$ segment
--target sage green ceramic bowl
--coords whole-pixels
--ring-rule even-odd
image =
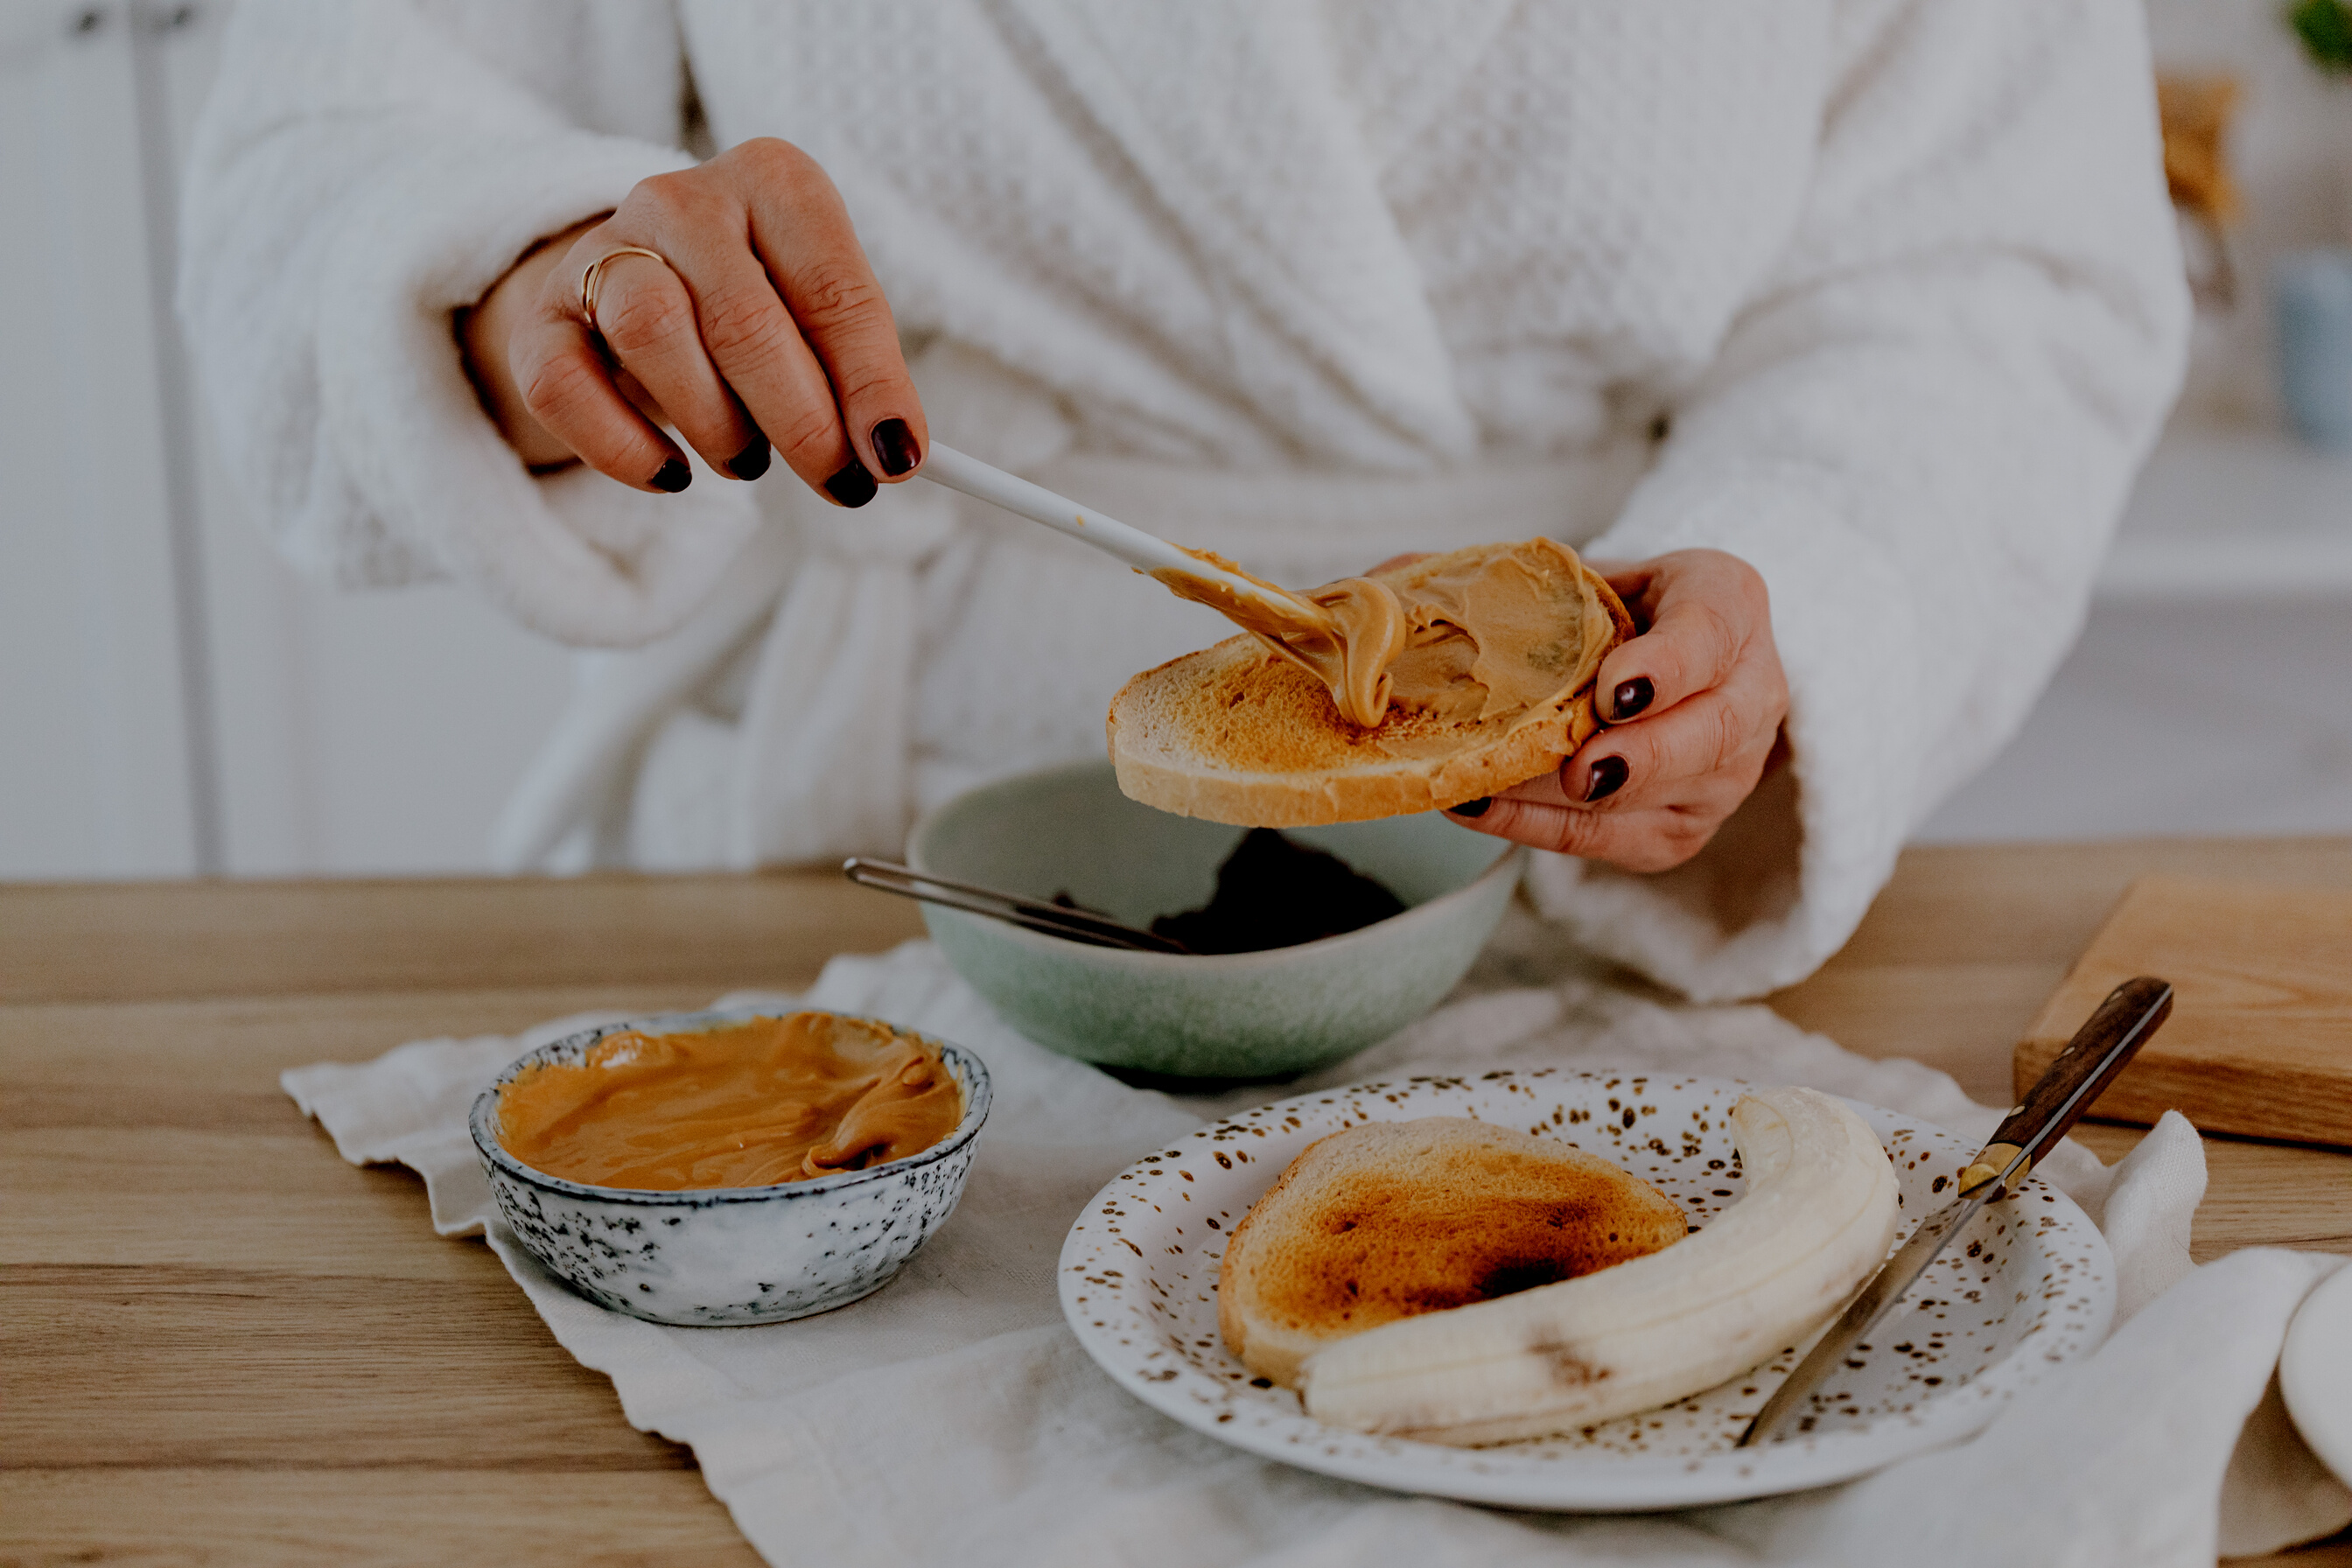
[[[1286,831],[1298,841],[1333,853],[1396,892],[1407,910],[1354,932],[1288,948],[1236,955],[1185,956],[1097,948],[926,903],[922,917],[953,968],[1024,1034],[1057,1052],[1108,1066],[1184,1078],[1251,1079],[1288,1075],[1339,1060],[1381,1039],[1426,1013],[1454,987],[1493,932],[1517,885],[1521,858],[1513,847],[1431,815]],[[972,790],[947,803],[915,826],[908,855],[916,869],[1041,899],[1061,892],[1133,926],[1204,904],[1242,829],[1165,814],[1125,798],[1107,761],[1042,771]]]

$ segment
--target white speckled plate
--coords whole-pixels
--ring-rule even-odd
[[[1742,1190],[1726,1117],[1745,1087],[1732,1080],[1528,1070],[1373,1082],[1278,1102],[1206,1128],[1124,1171],[1100,1192],[1072,1227],[1060,1258],[1060,1300],[1080,1343],[1128,1391],[1185,1425],[1253,1452],[1334,1476],[1391,1489],[1520,1508],[1610,1511],[1681,1507],[1785,1492],[1845,1479],[1970,1435],[1990,1420],[2009,1394],[2102,1342],[2113,1310],[2113,1264],[2103,1237],[2074,1203],[2039,1180],[1979,1215],[1871,1337],[1869,1352],[1812,1396],[1813,1409],[1772,1444],[1738,1451],[1733,1441],[1795,1360],[1793,1346],[1746,1375],[1670,1405],[1559,1436],[1472,1450],[1348,1432],[1307,1418],[1295,1394],[1255,1379],[1225,1350],[1216,1326],[1215,1282],[1225,1237],[1292,1158],[1317,1139],[1357,1122],[1463,1115],[1559,1138],[1613,1160],[1677,1200],[1697,1223],[1730,1205]],[[1948,1200],[1953,1176],[1976,1151],[1954,1134],[1885,1110],[1855,1104],[1894,1154],[1908,1229]]]

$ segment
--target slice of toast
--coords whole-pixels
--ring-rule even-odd
[[[1220,1265],[1218,1323],[1228,1348],[1253,1372],[1288,1387],[1304,1358],[1330,1342],[1402,1318],[1462,1306],[1592,1272],[1669,1246],[1687,1234],[1687,1221],[1675,1202],[1617,1165],[1564,1142],[1459,1117],[1361,1124],[1313,1143],[1295,1160],[1234,1229]]]
[[[1419,658],[1424,670],[1452,663],[1457,700],[1432,709],[1392,701],[1381,723],[1366,729],[1344,719],[1324,685],[1244,634],[1139,674],[1117,695],[1109,712],[1107,735],[1120,789],[1132,799],[1177,814],[1240,826],[1280,827],[1362,820],[1449,807],[1522,782],[1554,768],[1600,726],[1592,703],[1593,679],[1605,654],[1636,629],[1616,594],[1566,545],[1541,539],[1446,552],[1379,574],[1422,622],[1395,668]],[[1460,607],[1444,602],[1444,586],[1489,564],[1508,567],[1544,614],[1539,634],[1508,649],[1482,649],[1450,627]]]

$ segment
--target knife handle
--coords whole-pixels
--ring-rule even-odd
[[[1993,1200],[2015,1191],[2036,1163],[2063,1138],[2171,1012],[2173,988],[2162,979],[2142,976],[2124,982],[2111,992],[1996,1131],[1992,1140],[1959,1176],[1959,1195],[1971,1198],[1990,1185]]]

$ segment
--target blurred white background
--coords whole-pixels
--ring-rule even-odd
[[[0,0],[0,209],[13,213],[14,237],[0,252],[0,878],[413,872],[480,868],[489,821],[569,689],[565,652],[512,627],[454,587],[340,595],[305,581],[280,563],[240,507],[192,397],[169,306],[175,178],[189,129],[211,79],[226,5]]]
[[[187,130],[209,81],[226,2],[0,0],[0,209],[12,215],[0,274],[0,878],[417,873],[480,870],[489,821],[566,691],[566,655],[510,627],[454,588],[340,595],[293,576],[240,511],[191,394],[169,307],[175,176]],[[2189,394],[2136,496],[2083,640],[2015,745],[1930,820],[1922,837],[1945,840],[2190,833],[2352,831],[2352,459],[2309,451],[2284,433],[2272,391],[2264,275],[2270,257],[2295,246],[2352,240],[2352,84],[2326,82],[2300,56],[2272,0],[2148,0],[2161,64],[2237,75],[2246,96],[2231,150],[2249,210],[2236,237],[2237,305],[2205,321]]]

